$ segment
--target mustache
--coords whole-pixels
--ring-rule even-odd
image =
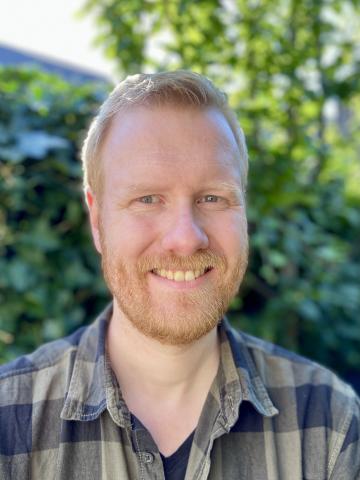
[[[162,270],[160,269],[169,270],[200,270],[210,268],[225,268],[227,263],[225,256],[217,254],[211,251],[197,252],[193,255],[188,257],[179,257],[175,255],[157,256],[147,256],[141,259],[138,263],[138,271],[145,273],[155,269]]]

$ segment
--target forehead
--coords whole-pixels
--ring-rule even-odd
[[[148,179],[155,176],[167,176],[168,179],[176,177],[179,181],[191,171],[194,178],[208,176],[240,176],[239,161],[239,151],[232,131],[224,116],[219,110],[211,108],[206,109],[173,107],[137,107],[129,111],[121,112],[115,116],[103,144],[101,152],[101,158],[104,176],[105,188],[113,186],[115,182],[120,185],[132,177],[132,181]]]

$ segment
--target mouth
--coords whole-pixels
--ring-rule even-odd
[[[159,277],[177,282],[190,282],[195,280],[205,275],[213,269],[213,267],[209,267],[199,270],[175,270],[155,269],[151,270],[151,273]]]

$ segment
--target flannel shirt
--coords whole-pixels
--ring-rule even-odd
[[[220,366],[207,398],[195,433],[187,467],[186,480],[235,480],[243,479],[266,480],[351,480],[360,478],[359,413],[359,400],[351,388],[326,369],[280,348],[232,329],[225,318],[220,324],[221,354]],[[0,367],[0,479],[5,480],[41,479],[72,480],[130,480],[164,479],[161,455],[148,431],[132,424],[131,417],[109,363],[105,347],[106,327],[112,311],[110,305],[91,326],[84,327],[68,337],[42,346],[33,353]]]

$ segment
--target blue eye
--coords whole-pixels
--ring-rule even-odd
[[[200,203],[217,203],[219,201],[219,197],[216,195],[205,195],[200,199]]]
[[[214,203],[218,201],[219,199],[219,197],[215,195],[208,195],[206,196],[205,197],[206,201],[209,202]]]
[[[213,194],[207,194],[209,195],[204,195],[197,200],[197,204],[202,208],[207,209],[211,209],[216,210],[225,208],[229,203],[227,199],[221,196],[220,196]]]
[[[139,200],[141,203],[150,204],[158,203],[159,199],[154,195],[147,195],[140,198],[139,199]]]

